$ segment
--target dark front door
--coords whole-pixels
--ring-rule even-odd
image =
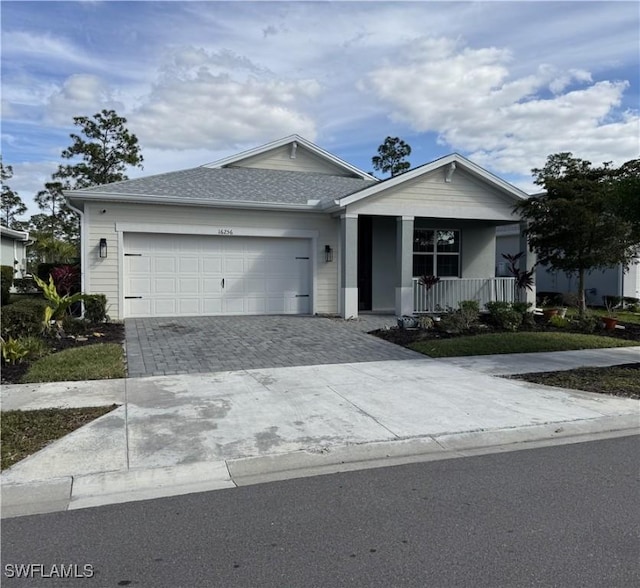
[[[358,307],[360,311],[372,310],[372,216],[358,216]]]

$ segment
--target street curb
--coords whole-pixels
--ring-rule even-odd
[[[124,470],[59,478],[28,483],[4,483],[0,489],[2,496],[2,518],[7,518],[188,494],[304,477],[487,454],[582,442],[640,434],[640,415],[621,415],[585,420],[546,424],[517,428],[444,434],[387,441],[325,447],[316,451],[306,450],[285,454],[214,461],[140,470]]]
[[[227,464],[233,481],[239,486],[318,475],[436,460],[532,448],[534,443],[538,446],[571,443],[620,436],[640,434],[640,417],[636,415],[622,415],[579,421],[572,421],[517,428],[433,435],[424,437],[330,447],[318,452],[301,451],[287,454],[229,460]]]

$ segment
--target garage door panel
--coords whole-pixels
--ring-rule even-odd
[[[152,260],[154,261],[153,266],[155,273],[175,273],[177,268],[177,261],[175,257],[163,256],[157,256]]]
[[[192,273],[197,274],[200,270],[200,260],[198,256],[188,257],[183,257],[181,256],[178,260],[178,274],[188,273]]]
[[[151,273],[151,259],[147,256],[148,257],[136,256],[125,256],[125,271],[132,273]]]
[[[178,287],[178,292],[181,294],[198,294],[201,292],[200,287],[200,281],[197,277],[193,278],[187,278],[181,277],[177,283]]]
[[[145,234],[128,234],[124,234],[125,255],[125,316],[171,316],[209,314],[309,313],[311,280],[309,255],[310,241],[302,239]]]
[[[204,298],[202,301],[202,314],[207,315],[211,315],[222,314],[222,298]]]
[[[197,298],[177,298],[178,306],[178,310],[177,314],[182,315],[192,315],[201,314],[200,306],[200,300]]]
[[[206,256],[202,258],[202,272],[205,274],[210,274],[217,275],[221,274],[222,270],[222,257],[212,257]]]
[[[154,306],[154,316],[173,316],[177,315],[177,301],[174,297],[174,299],[156,299]]]

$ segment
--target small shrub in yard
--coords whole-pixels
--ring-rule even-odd
[[[25,337],[22,337],[18,340],[28,352],[25,359],[32,360],[38,359],[47,355],[50,351],[49,347],[42,338],[35,336],[29,336]]]
[[[2,265],[0,268],[0,295],[1,303],[3,306],[8,304],[10,300],[10,289],[13,281],[14,273],[14,269],[10,266]]]
[[[22,360],[30,360],[37,359],[47,354],[49,350],[46,344],[41,338],[33,336],[16,338],[10,337],[6,340],[3,339],[1,343],[2,357],[5,363],[11,365],[22,362]]]
[[[486,305],[492,323],[499,328],[509,331],[516,331],[521,325],[523,321],[523,315],[515,310],[509,302],[495,301],[493,302],[488,302]]]
[[[19,363],[28,355],[28,349],[21,343],[19,339],[15,339],[11,336],[6,340],[2,339],[1,348],[2,357],[5,363],[12,365]]]
[[[425,315],[421,315],[423,316],[418,317],[418,327],[421,329],[425,330],[429,330],[433,328],[435,323],[433,319],[429,316]]]
[[[26,298],[28,299],[19,300],[5,307],[0,318],[0,332],[3,338],[7,338],[12,337],[16,338],[37,335],[41,333],[43,329],[43,323],[47,302],[43,300],[35,298]]]
[[[105,294],[90,294],[92,295],[87,295],[84,301],[85,311],[84,315],[87,320],[92,323],[101,323],[109,320],[106,310],[107,310],[107,300]]]
[[[577,315],[573,320],[573,326],[579,331],[583,333],[593,333],[601,327],[601,319],[596,315],[589,313],[585,313],[582,315]]]
[[[477,301],[473,300],[460,301],[459,309],[453,310],[442,316],[438,326],[442,329],[448,332],[461,332],[469,330],[478,323],[479,315],[479,305]]]
[[[556,315],[550,317],[549,321],[549,325],[556,328],[567,328],[571,322],[567,318]]]

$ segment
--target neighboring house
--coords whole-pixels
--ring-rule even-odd
[[[585,278],[585,294],[587,305],[603,306],[603,296],[615,296],[628,297],[640,299],[640,256],[625,273],[622,265],[604,270],[593,270],[586,273]],[[556,292],[566,295],[577,295],[578,285],[578,274],[568,274],[564,272],[549,270],[547,266],[538,265],[536,271],[536,291],[541,292]],[[501,254],[514,254],[522,250],[520,230],[519,225],[509,225],[497,228],[496,267],[496,275],[509,275],[505,261]]]
[[[27,256],[26,252],[27,246],[31,244],[29,240],[29,233],[25,231],[21,231],[5,227],[0,225],[1,251],[1,265],[12,266],[15,272],[14,277],[18,279],[23,278],[27,271]]]
[[[452,305],[463,299],[513,299],[513,279],[495,277],[495,227],[514,222],[513,206],[527,194],[456,153],[381,182],[297,135],[200,167],[64,193],[72,207],[81,213],[83,290],[107,295],[111,318],[234,314],[337,314],[353,318],[363,311],[393,312],[400,315]],[[417,277],[428,274],[438,275],[442,281],[426,294]]]

